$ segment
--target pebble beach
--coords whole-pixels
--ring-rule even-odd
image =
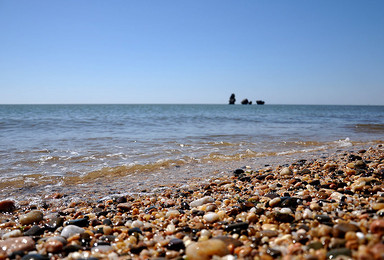
[[[193,178],[183,183],[177,182],[150,192],[134,193],[106,193],[101,196],[90,194],[74,198],[67,194],[65,189],[46,191],[39,200],[20,199],[1,199],[0,204],[0,259],[213,259],[358,259],[384,259],[384,147],[380,144],[364,149],[354,150],[350,147],[346,150],[339,150],[330,156],[306,159],[302,156],[290,162],[254,168],[246,165],[240,166],[225,174]]]

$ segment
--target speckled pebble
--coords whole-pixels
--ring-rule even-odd
[[[30,251],[35,249],[35,242],[31,237],[27,237],[23,236],[24,237],[10,238],[9,238],[3,241],[0,241],[0,252],[4,252],[8,255],[9,255],[14,252],[19,251]]]

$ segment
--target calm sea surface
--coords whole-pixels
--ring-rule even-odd
[[[130,173],[147,170],[153,170],[195,162],[203,164],[212,161],[236,160],[245,157],[272,155],[342,147],[347,147],[353,143],[366,143],[384,140],[384,106],[348,106],[268,105],[260,106],[252,105],[74,105],[0,105],[0,181],[12,186],[12,180],[28,179],[33,181],[51,176],[81,176],[102,170],[104,175],[116,171]]]

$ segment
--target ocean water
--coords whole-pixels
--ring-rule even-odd
[[[144,172],[149,174],[161,170],[172,169],[186,165],[203,165],[215,162],[239,161],[243,158],[256,158],[329,149],[345,149],[354,144],[373,144],[384,140],[384,106],[327,106],[305,105],[125,105],[0,105],[0,187],[11,187],[17,183],[20,187],[27,183],[44,182],[48,184],[55,184],[66,178],[83,178],[83,182],[102,176],[122,176]]]

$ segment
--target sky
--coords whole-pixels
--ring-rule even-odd
[[[5,104],[150,103],[178,103],[227,104],[231,94],[236,93],[237,104],[245,97],[254,102],[258,99],[266,100],[266,104],[319,104],[384,105],[384,0],[321,0],[316,1],[300,0],[231,0],[160,0],[80,0],[53,1],[49,0],[0,0],[0,104]]]

